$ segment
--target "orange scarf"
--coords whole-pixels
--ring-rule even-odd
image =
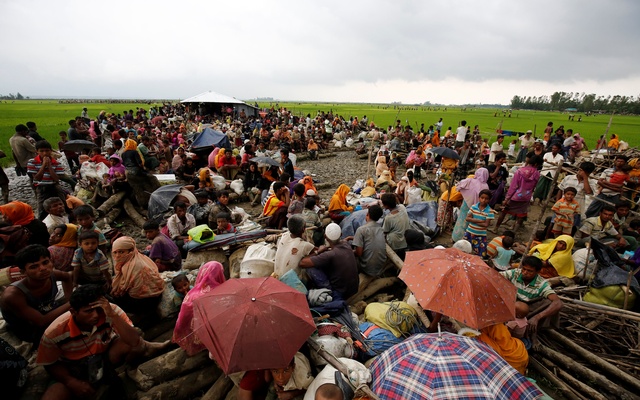
[[[25,203],[18,201],[13,201],[1,206],[0,207],[0,211],[11,224],[23,226],[28,224],[35,219],[33,210],[31,206]]]

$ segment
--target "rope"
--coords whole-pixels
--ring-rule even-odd
[[[407,308],[400,308],[400,302],[396,301],[392,301],[389,308],[385,314],[385,319],[389,326],[396,328],[400,332],[407,338],[409,333],[404,331],[403,327],[412,327],[417,324],[417,320],[411,309]]]

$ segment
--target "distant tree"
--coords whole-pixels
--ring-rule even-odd
[[[24,96],[19,92],[17,92],[16,97],[16,99],[20,100],[24,99]]]

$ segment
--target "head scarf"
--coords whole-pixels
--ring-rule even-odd
[[[206,168],[202,168],[199,172],[199,181],[204,183],[206,187],[213,187],[213,181],[210,175],[208,177],[207,174],[208,169]]]
[[[348,186],[344,184],[341,184],[336,191],[332,197],[330,201],[330,205],[329,206],[328,211],[351,211],[351,208],[347,204],[346,197],[350,190]]]
[[[462,194],[457,190],[455,186],[451,188],[451,192],[449,195],[449,191],[445,191],[440,198],[440,200],[452,202],[456,202],[462,200],[463,198]]]
[[[137,150],[137,143],[135,140],[131,139],[127,139],[125,142],[125,147],[124,145],[125,151],[136,150]]]
[[[532,255],[536,254],[541,260],[549,262],[555,269],[558,275],[574,278],[575,274],[574,263],[572,257],[572,251],[574,244],[574,238],[568,235],[562,235],[546,243],[543,243],[536,246],[531,249],[529,254]],[[566,249],[561,251],[555,251],[556,246],[559,241],[565,242],[566,246]]]
[[[13,201],[1,206],[0,207],[0,213],[4,215],[5,219],[9,221],[11,224],[23,226],[28,224],[35,219],[33,210],[31,206],[25,203],[18,201]]]
[[[224,271],[222,264],[214,260],[203,265],[199,270],[194,288],[189,291],[185,297],[180,310],[173,334],[172,341],[177,344],[186,351],[189,356],[193,355],[204,349],[204,345],[200,341],[198,335],[193,333],[195,329],[194,306],[194,301],[205,296],[214,288],[225,282]]]
[[[524,374],[528,363],[529,357],[526,349],[522,341],[511,336],[505,324],[496,324],[481,329],[481,335],[477,337],[495,350],[504,360],[521,373]]]
[[[61,247],[71,247],[75,249],[78,245],[77,234],[77,229],[76,225],[72,224],[66,224],[66,229],[60,242],[52,246]]]
[[[389,170],[384,170],[380,175],[376,183],[378,185],[385,183],[387,183],[391,184],[395,186],[395,183],[392,178]]]
[[[162,294],[164,290],[164,282],[158,271],[156,264],[148,257],[138,252],[135,240],[129,236],[124,236],[117,239],[113,244],[112,251],[121,250],[133,250],[128,253],[113,254],[115,276],[112,283],[112,288],[126,293],[131,297],[137,299],[155,297]]]
[[[305,194],[308,190],[312,190],[317,193],[317,190],[315,186],[314,185],[313,180],[311,176],[304,176],[301,182],[300,183],[304,184],[305,188]]]
[[[470,207],[474,205],[478,202],[479,194],[481,190],[488,189],[487,181],[489,177],[489,171],[485,168],[481,168],[476,171],[474,178],[468,178],[461,181],[456,186],[457,189],[463,197],[466,204]]]

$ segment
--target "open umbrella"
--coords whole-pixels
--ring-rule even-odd
[[[538,399],[543,395],[535,386],[497,354],[493,349],[478,339],[447,333],[417,334],[385,351],[373,363],[370,368],[373,378],[371,389],[383,399],[502,399]]]
[[[464,253],[457,249],[432,249],[407,252],[403,268],[399,276],[407,285],[423,308],[451,317],[473,328],[477,329],[515,319],[516,287],[496,271],[485,264],[480,257]]]
[[[258,156],[260,157],[254,157],[248,160],[251,162],[254,162],[260,164],[266,164],[272,166],[278,166],[282,165],[276,160],[270,157],[261,156],[263,157]]]
[[[211,353],[225,374],[241,371],[287,367],[296,353],[316,328],[304,294],[271,277],[257,278],[230,279],[212,290],[208,296],[194,300],[194,329],[201,341]]]
[[[64,143],[64,150],[71,151],[78,153],[82,152],[85,149],[92,149],[97,147],[95,143],[91,141],[87,140],[70,140]]]
[[[444,157],[452,159],[459,160],[460,158],[459,154],[452,149],[445,147],[436,147],[429,150],[427,150],[432,152],[432,153],[440,155]]]

